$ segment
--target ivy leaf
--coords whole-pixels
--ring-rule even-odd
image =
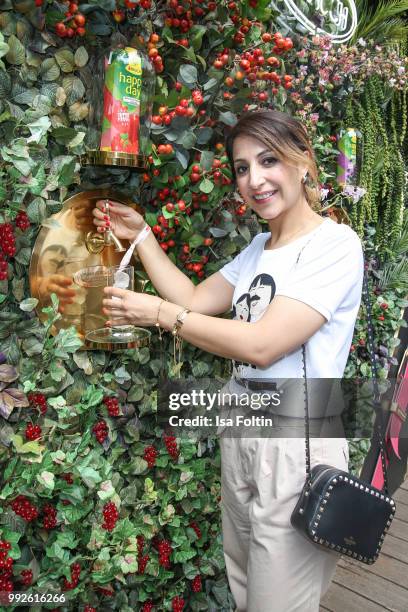
[[[89,57],[88,53],[85,47],[81,45],[76,51],[74,57],[75,64],[76,66],[81,68],[85,66],[87,64]]]
[[[30,220],[34,223],[40,224],[48,215],[47,214],[45,201],[42,198],[38,197],[31,201],[27,207],[27,214]]]
[[[0,57],[2,57],[7,54],[9,50],[9,46],[4,40],[4,38],[2,34],[0,32]],[[3,69],[5,68],[3,62],[1,62],[1,65]]]
[[[55,485],[55,477],[54,473],[45,470],[36,476],[39,483],[45,487],[46,489],[53,490]]]
[[[67,96],[67,104],[71,105],[79,100],[83,97],[85,93],[85,89],[84,85],[81,80],[73,75],[69,75],[62,80],[62,86]]]
[[[55,55],[55,59],[63,72],[68,73],[73,71],[75,63],[74,55],[70,49],[64,48],[56,51]]]
[[[123,573],[124,574],[133,573],[137,571],[138,567],[138,563],[136,555],[132,554],[127,554],[124,556],[119,558],[119,566]]]
[[[44,116],[27,125],[32,135],[27,139],[27,143],[34,142],[38,144],[48,131],[51,126],[51,122],[48,116]]]
[[[34,298],[26,298],[26,299],[21,302],[20,302],[19,306],[22,311],[27,312],[31,312],[38,304],[38,299]]]
[[[42,64],[40,73],[44,81],[55,81],[59,78],[60,74],[60,69],[57,63],[54,58],[46,58]]]
[[[0,381],[3,382],[7,382],[7,383],[15,381],[18,377],[18,372],[16,368],[8,364],[3,364],[1,365],[0,366]]]
[[[18,435],[14,435],[12,440],[17,453],[20,454],[25,454],[34,455],[35,458],[30,458],[31,461],[38,462],[42,462],[42,454],[45,449],[45,447],[41,445],[36,441],[24,442],[22,436]]]
[[[98,472],[94,469],[90,467],[79,466],[77,469],[80,476],[86,485],[91,489],[95,488],[95,486],[101,482],[102,478]]]
[[[8,63],[15,65],[23,65],[25,58],[25,48],[18,38],[13,34],[8,38],[8,43],[9,49],[5,57]]]

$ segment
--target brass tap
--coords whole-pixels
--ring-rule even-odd
[[[123,246],[120,241],[115,235],[109,227],[104,234],[104,242],[105,246],[109,246],[114,245],[116,252],[122,252],[126,250]],[[105,201],[104,210],[105,214],[109,217],[109,201],[107,198]]]
[[[126,250],[110,228],[105,231],[103,236],[96,232],[88,232],[86,236],[85,242],[87,250],[91,253],[96,254],[101,253],[105,247],[114,246],[114,250],[117,252],[123,252]],[[104,210],[105,214],[109,217],[109,201],[110,200],[106,199],[104,205]]]

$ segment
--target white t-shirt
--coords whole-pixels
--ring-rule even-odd
[[[307,378],[342,378],[347,361],[361,298],[364,263],[361,243],[356,233],[347,225],[339,224],[326,217],[322,224],[307,234],[282,247],[264,251],[265,244],[270,237],[270,232],[258,234],[242,252],[220,270],[225,279],[235,287],[232,306],[234,319],[255,322],[262,316],[276,294],[302,301],[325,316],[326,322],[306,343]],[[302,352],[300,348],[282,357],[266,369],[233,361],[233,375],[242,378],[302,378]]]

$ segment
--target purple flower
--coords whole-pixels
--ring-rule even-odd
[[[0,352],[0,365],[6,362],[7,360],[7,359],[6,355],[2,352]]]

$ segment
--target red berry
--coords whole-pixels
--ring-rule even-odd
[[[111,531],[115,528],[116,523],[119,517],[119,513],[116,506],[113,502],[108,502],[104,505],[103,510],[104,522],[101,527],[106,530]]]
[[[41,437],[41,427],[38,425],[28,424],[25,431],[25,436],[27,440],[29,440],[33,441]]]
[[[156,449],[151,445],[147,446],[144,450],[144,460],[148,463],[148,467],[150,468],[154,467],[156,460],[157,455],[158,453]]]
[[[21,573],[22,583],[26,586],[27,586],[31,585],[33,577],[33,573],[32,570],[28,569],[24,570],[23,569]]]
[[[173,612],[182,612],[185,602],[181,597],[177,596],[175,596],[172,600],[172,608]]]
[[[192,591],[196,593],[201,591],[202,590],[202,586],[201,577],[202,576],[198,575],[193,579],[192,584]]]
[[[45,504],[43,511],[45,515],[44,519],[43,520],[43,525],[45,529],[52,529],[56,527],[57,523],[57,512],[55,508],[50,504]]]
[[[107,437],[108,435],[108,427],[106,423],[102,418],[100,421],[99,421],[94,425],[92,430],[96,437],[98,441],[102,444]]]
[[[22,495],[18,495],[11,504],[12,510],[17,514],[23,518],[28,522],[35,520],[38,516],[38,511],[36,507],[32,504],[26,496]]]
[[[120,413],[118,400],[116,398],[112,397],[104,397],[103,402],[107,408],[109,416],[113,417],[118,416],[119,416]]]

